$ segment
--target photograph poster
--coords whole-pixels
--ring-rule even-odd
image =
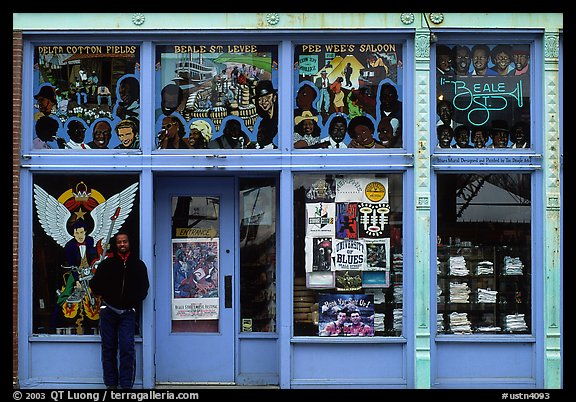
[[[219,291],[218,287],[219,265],[219,238],[189,238],[185,239],[172,240],[172,247],[173,266],[172,273],[173,292],[172,303],[172,320],[202,320],[217,319],[219,315]]]
[[[319,336],[373,336],[374,332],[374,299],[372,294],[367,295],[363,294],[349,294],[319,293]]]

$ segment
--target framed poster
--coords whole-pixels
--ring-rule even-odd
[[[172,296],[172,320],[202,320],[217,319],[219,315],[219,288],[218,284],[219,270],[219,238],[187,238],[172,240],[172,259],[173,263],[172,276],[173,291]]]

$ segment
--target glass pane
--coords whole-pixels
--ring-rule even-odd
[[[160,85],[156,99],[156,130],[155,141],[157,149],[276,149],[278,128],[277,59],[277,46],[252,44],[230,45],[219,43],[211,45],[175,45],[158,46],[156,56],[156,80]]]
[[[181,196],[172,198],[172,258],[173,262],[172,277],[172,332],[218,332],[219,316],[219,263],[220,259],[219,248],[220,228],[219,215],[220,201],[219,197],[187,197]]]
[[[531,191],[529,174],[443,174],[438,176],[437,300],[438,304],[437,332],[449,334],[482,334],[531,333]]]
[[[385,148],[402,148],[402,44],[383,42],[370,44],[360,43],[339,45],[329,44],[310,44],[295,46],[294,56],[295,64],[294,90],[295,98],[293,147],[298,149],[337,148],[357,148],[362,149]]]
[[[438,148],[530,148],[530,78],[529,69],[530,49],[529,45],[515,45],[501,44],[495,45],[472,44],[468,45],[438,45],[436,49],[437,75],[437,130]]]
[[[276,328],[276,186],[275,179],[240,179],[240,286],[241,332],[275,332]]]
[[[294,295],[294,336],[400,336],[402,332],[403,293],[402,210],[403,194],[401,174],[374,175],[370,174],[327,175],[294,175]]]
[[[33,140],[33,149],[71,149],[82,150],[105,149],[140,149],[139,128],[140,95],[139,82],[139,47],[134,45],[112,45],[90,44],[88,45],[40,46],[34,47],[34,108],[35,136]]]
[[[112,236],[120,230],[126,231],[130,236],[131,253],[139,256],[139,195],[137,175],[86,174],[74,175],[36,174],[34,178],[33,245],[33,330],[34,334],[84,335],[97,334],[101,298],[94,296],[89,285],[92,274],[97,268],[97,262],[107,257],[106,250]]]

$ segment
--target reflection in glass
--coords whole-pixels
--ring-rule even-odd
[[[240,179],[240,280],[241,332],[276,332],[276,188],[275,179]]]

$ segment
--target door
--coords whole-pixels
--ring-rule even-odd
[[[156,333],[155,344],[156,382],[205,383],[235,383],[234,315],[233,296],[235,214],[234,201],[234,178],[190,178],[186,177],[168,178],[163,177],[156,181],[155,208],[156,245],[155,256],[155,327]]]

